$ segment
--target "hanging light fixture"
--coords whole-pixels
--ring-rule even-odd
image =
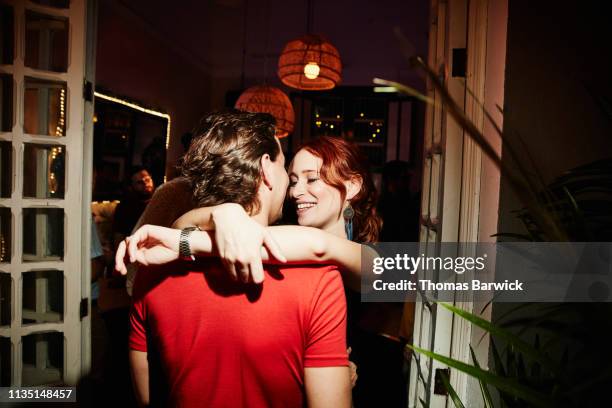
[[[278,64],[278,75],[283,84],[293,88],[305,90],[325,90],[334,88],[341,81],[342,64],[338,50],[321,35],[309,34],[290,42],[285,46],[280,56]]]
[[[276,135],[279,139],[285,137],[293,131],[295,117],[292,104],[288,96],[281,90],[275,87],[264,85],[258,85],[249,88],[242,93],[235,104],[235,108],[249,112],[270,113],[276,120]]]

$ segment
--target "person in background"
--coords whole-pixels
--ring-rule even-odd
[[[130,171],[129,184],[125,195],[115,209],[113,225],[113,232],[115,247],[127,236],[129,236],[141,215],[144,211],[152,196],[154,191],[154,182],[148,171],[143,166],[136,166]]]
[[[184,177],[180,176],[162,184],[156,189],[144,211],[133,228],[132,233],[145,224],[167,227],[172,226],[173,222],[181,216],[196,207],[193,198],[193,193],[191,183]],[[127,271],[126,289],[128,294],[132,295],[133,286],[137,271],[136,265],[129,265]],[[181,137],[181,143],[185,153],[188,151],[193,139],[193,132],[186,132]],[[205,121],[210,121],[215,116],[205,116],[199,124],[198,129],[202,132],[211,125]]]

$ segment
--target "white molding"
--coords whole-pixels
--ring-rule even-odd
[[[61,10],[48,7],[42,8],[24,0],[12,0],[15,22],[15,55],[12,72],[15,83],[14,102],[16,119],[11,132],[2,134],[4,140],[10,140],[13,145],[13,191],[10,199],[0,201],[0,205],[11,207],[12,219],[12,252],[10,265],[1,265],[2,269],[10,273],[13,283],[11,304],[12,312],[11,327],[0,329],[0,335],[10,337],[12,345],[12,385],[19,386],[22,380],[22,336],[45,331],[57,331],[63,333],[64,342],[63,349],[64,354],[63,383],[76,385],[81,373],[81,325],[79,313],[82,263],[81,256],[82,229],[81,212],[82,199],[83,139],[84,110],[82,95],[84,71],[84,50],[85,0],[71,0],[69,9]],[[24,67],[25,9],[42,11],[46,14],[69,17],[69,57],[67,73],[54,73]],[[26,76],[67,82],[67,118],[65,136],[56,138],[23,134],[23,104],[24,80]],[[63,200],[22,199],[23,185],[23,145],[27,143],[57,144],[66,146],[65,179],[65,196]],[[63,208],[65,214],[64,229],[64,257],[62,261],[26,262],[22,259],[23,247],[23,209],[31,207]],[[64,299],[63,318],[60,323],[22,324],[22,303],[23,284],[22,273],[40,268],[62,270],[64,278]]]

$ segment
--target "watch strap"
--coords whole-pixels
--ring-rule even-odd
[[[185,260],[194,261],[195,259],[194,255],[192,254],[189,242],[189,237],[191,233],[196,230],[201,230],[196,226],[191,226],[193,227],[188,227],[181,230],[179,241],[179,255],[181,259]]]

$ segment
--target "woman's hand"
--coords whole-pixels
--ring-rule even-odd
[[[262,260],[262,245],[266,248],[269,254],[281,262],[287,262],[279,246],[267,229],[249,217],[241,205],[235,204],[224,204],[216,208],[212,213],[212,219],[215,225],[215,241],[219,255],[225,267],[234,278],[246,282],[251,281],[255,283],[261,283],[264,279]]]
[[[354,388],[356,384],[358,377],[357,370],[357,366],[354,362],[349,360],[350,379],[351,383],[351,388]],[[350,346],[347,350],[347,351],[349,355],[350,356],[352,349]]]
[[[115,257],[115,269],[122,275],[128,274],[125,262],[126,257],[132,263],[137,262],[143,265],[156,265],[163,264],[177,260],[179,257],[179,248],[180,230],[150,225],[145,225],[140,228],[132,235],[123,240],[119,245]]]

